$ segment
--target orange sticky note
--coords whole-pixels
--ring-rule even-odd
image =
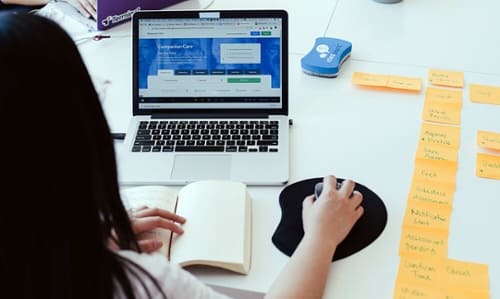
[[[433,69],[430,69],[428,73],[429,83],[435,85],[453,87],[457,87],[462,88],[464,85],[464,73],[459,71],[453,71]]]
[[[481,131],[481,130],[477,132],[477,145],[484,148],[495,150],[500,150],[500,133],[496,133],[487,131]]]
[[[439,161],[443,161],[456,163],[458,159],[458,149],[454,148],[423,143],[419,143],[417,149],[416,155],[416,159],[423,159]]]
[[[480,177],[500,180],[500,156],[478,153],[476,157],[476,176]]]
[[[446,258],[448,254],[448,234],[444,232],[410,228],[404,227],[401,235],[399,251],[399,256],[430,258]]]
[[[452,126],[438,125],[433,124],[423,123],[421,128],[419,137],[419,141],[428,144],[435,145],[439,145],[451,147],[457,149],[459,148],[460,140],[460,128]]]
[[[417,180],[427,180],[432,182],[433,184],[442,182],[454,185],[456,181],[457,167],[457,163],[450,163],[446,162],[423,159],[416,159],[415,161],[413,178]]]
[[[359,72],[355,72],[353,73],[352,82],[354,84],[367,86],[371,86],[386,87],[387,85],[388,77],[385,75],[381,75],[366,73]]]
[[[460,90],[454,90],[439,88],[428,87],[426,91],[425,101],[426,100],[435,101],[448,104],[457,105],[461,107],[462,105],[463,92]]]
[[[441,289],[442,297],[440,298],[451,299],[490,299],[490,295],[489,290],[467,289],[456,287],[445,288],[447,287]]]
[[[386,75],[374,74],[358,72],[353,72],[352,82],[353,84],[376,87],[383,87],[395,89],[414,91],[421,91],[422,81],[420,78],[398,76]]]
[[[453,104],[449,104],[437,101],[427,100],[424,103],[422,114],[422,119],[427,121],[448,124],[452,124],[456,125],[460,124],[461,120],[461,106]]]
[[[472,102],[489,104],[493,104],[500,105],[500,87],[474,84],[469,84],[469,93],[470,101]]]
[[[418,283],[408,283],[398,280],[397,279],[395,287],[393,299],[429,299],[444,298],[441,291],[433,287]]]
[[[408,77],[394,76],[388,76],[388,78],[387,87],[391,88],[408,90],[413,91],[420,91],[422,87],[422,80],[419,78]]]
[[[420,285],[433,286],[437,285],[439,278],[440,273],[444,267],[444,262],[440,259],[430,259],[419,257],[406,257],[402,256],[400,260],[397,277],[397,283],[403,282],[414,285]]]
[[[445,233],[448,233],[450,221],[451,207],[433,204],[410,200],[408,201],[403,222],[403,227],[424,229],[429,230],[438,230]]]
[[[438,184],[424,180],[420,180],[414,179],[411,184],[410,191],[408,196],[408,200],[414,200],[429,203],[437,204],[446,207],[452,207],[454,192],[455,194],[455,184],[441,183]]]
[[[485,290],[489,289],[489,284],[488,265],[484,264],[474,263],[449,259],[445,261],[445,267],[441,279],[443,286]]]

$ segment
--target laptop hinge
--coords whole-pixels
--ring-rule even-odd
[[[241,113],[223,113],[211,112],[209,113],[166,113],[152,114],[151,117],[153,119],[168,119],[191,118],[200,119],[205,118],[209,119],[214,118],[236,118],[240,119],[245,118],[268,118],[270,114],[264,113],[251,113],[242,115]]]

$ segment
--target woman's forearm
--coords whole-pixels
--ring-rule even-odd
[[[50,1],[48,0],[0,0],[2,3],[10,5],[16,5],[33,6],[44,5],[48,3]]]

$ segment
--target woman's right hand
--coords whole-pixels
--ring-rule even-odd
[[[149,208],[144,206],[129,211],[129,215],[132,227],[133,230],[137,237],[139,246],[143,252],[154,252],[163,246],[163,242],[153,237],[148,237],[148,233],[158,228],[167,229],[179,235],[184,233],[184,231],[180,225],[186,223],[186,218],[166,210],[157,208]]]
[[[363,199],[362,194],[357,191],[353,191],[355,184],[352,180],[344,180],[340,189],[336,189],[337,180],[335,176],[326,176],[323,181],[323,190],[319,198],[314,201],[314,195],[306,197],[303,203],[303,208],[302,215],[305,238],[319,238],[322,242],[326,242],[335,248],[343,241],[359,218],[363,213],[363,207],[360,205]]]
[[[97,4],[96,0],[66,0],[67,2],[73,6],[83,15],[88,18],[91,18],[95,20],[97,19]]]

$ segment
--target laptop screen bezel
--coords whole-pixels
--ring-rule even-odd
[[[133,60],[132,71],[133,115],[150,115],[155,114],[166,115],[173,114],[177,115],[192,114],[229,114],[233,115],[244,114],[286,115],[288,115],[288,39],[288,15],[286,10],[275,10],[178,10],[162,11],[158,10],[154,11],[139,11],[133,14],[132,21],[132,54]],[[282,93],[281,100],[282,105],[281,108],[272,108],[250,109],[246,108],[232,109],[209,109],[205,108],[201,109],[139,109],[139,87],[138,68],[139,20],[150,19],[173,18],[200,18],[200,13],[217,13],[220,18],[279,18],[282,20],[281,51],[281,89]]]

